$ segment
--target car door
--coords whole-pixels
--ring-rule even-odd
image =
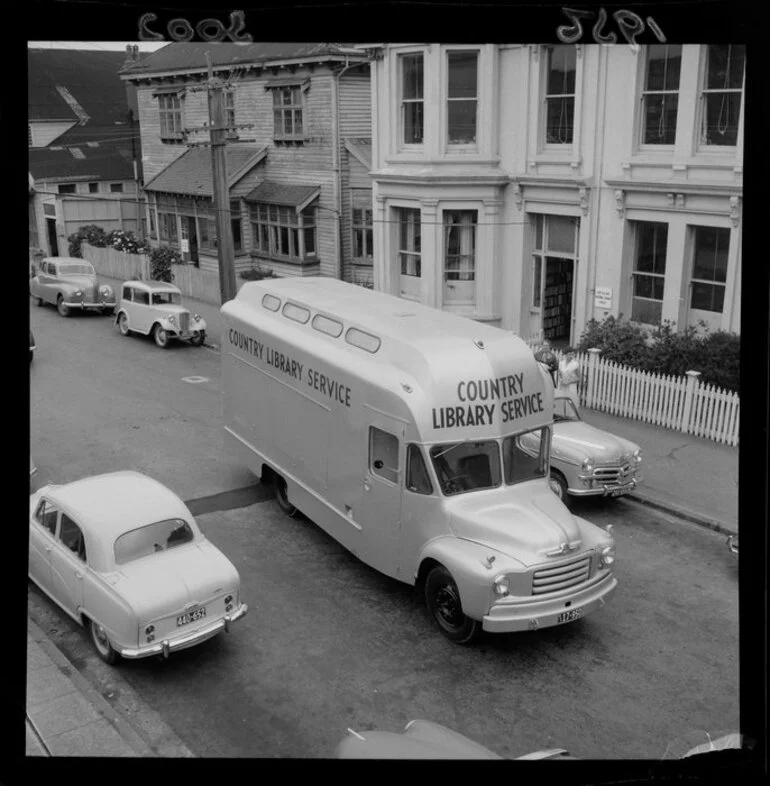
[[[51,573],[51,554],[56,542],[56,535],[58,523],[59,511],[52,503],[42,497],[30,518],[29,529],[29,555],[28,572],[33,581],[42,589],[50,594],[52,590]]]
[[[33,294],[37,297],[41,298],[46,301],[50,301],[50,281],[51,275],[49,271],[52,264],[44,260],[41,264],[37,274],[37,282],[33,289]]]
[[[132,308],[132,329],[146,334],[149,330],[151,321],[150,292],[136,287],[133,291]]]
[[[85,539],[81,528],[70,515],[62,511],[56,540],[51,552],[51,575],[52,597],[72,616],[77,619],[79,610],[83,603],[84,587],[87,559]]]

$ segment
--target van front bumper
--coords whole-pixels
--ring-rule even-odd
[[[248,610],[247,604],[243,603],[237,610],[204,627],[195,630],[186,635],[169,639],[164,639],[158,642],[137,648],[127,648],[118,650],[122,657],[128,659],[138,659],[158,655],[166,657],[172,652],[188,648],[201,643],[225,630],[229,631],[230,625],[245,616]]]
[[[617,581],[612,574],[608,574],[597,583],[575,593],[558,597],[535,597],[524,601],[505,599],[497,602],[483,618],[483,630],[494,633],[517,632],[555,626],[579,619],[604,606],[607,600],[614,592],[617,586]],[[558,617],[577,611],[573,619]]]

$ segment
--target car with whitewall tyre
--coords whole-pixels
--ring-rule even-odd
[[[202,643],[230,627],[247,613],[249,607],[240,600],[240,576],[230,560],[204,536],[186,505],[168,488],[139,472],[123,471],[90,477],[64,485],[45,485],[30,496],[29,529],[29,578],[64,611],[87,630],[98,656],[110,665],[120,658],[134,659],[161,656]]]
[[[198,347],[205,343],[207,325],[204,319],[183,306],[181,292],[177,287],[170,283],[158,281],[137,281],[125,281],[121,288],[121,298],[116,310],[115,322],[121,334],[125,336],[135,333],[151,336],[158,347],[165,349],[169,347],[171,342],[177,340],[187,341]]]
[[[38,306],[49,304],[55,305],[60,315],[66,317],[70,316],[73,311],[96,311],[102,314],[112,314],[116,304],[115,292],[109,285],[99,283],[96,272],[90,262],[83,259],[70,257],[46,257],[41,262],[36,274],[30,281],[30,294],[35,300]]]

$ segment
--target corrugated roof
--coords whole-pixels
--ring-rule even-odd
[[[94,147],[86,145],[78,147],[81,157],[73,155],[70,148],[57,146],[45,148],[29,148],[28,153],[28,169],[35,180],[59,179],[63,178],[99,180],[130,180],[134,179],[132,159],[123,155],[123,148],[113,142]]]
[[[314,185],[283,184],[265,180],[245,197],[246,201],[297,207],[306,203],[320,193],[320,186]]]
[[[342,56],[347,55],[364,63],[367,59],[363,52],[353,53],[353,44],[333,43],[317,43],[261,42],[252,44],[180,42],[170,44],[155,51],[137,63],[127,66],[121,73],[125,76],[133,76],[161,72],[199,70],[203,71],[207,69],[205,53],[210,53],[213,66],[224,65],[247,64],[287,60],[310,60],[320,57],[334,55]]]
[[[200,146],[190,148],[145,185],[145,190],[150,191],[197,196],[213,196],[211,151],[209,147]],[[259,147],[252,145],[229,145],[226,149],[226,164],[229,186],[235,185],[231,178],[243,176],[250,168],[249,163],[255,165],[266,155],[266,147]]]

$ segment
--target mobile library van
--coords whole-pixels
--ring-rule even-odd
[[[225,435],[228,448],[257,476],[274,484],[279,505],[291,516],[300,511],[371,567],[422,589],[429,611],[443,634],[464,644],[483,630],[497,632],[529,630],[571,622],[602,606],[618,585],[612,571],[616,548],[610,533],[570,513],[549,486],[549,452],[554,387],[524,341],[509,332],[395,297],[328,278],[286,278],[247,283],[223,308],[222,376]]]

